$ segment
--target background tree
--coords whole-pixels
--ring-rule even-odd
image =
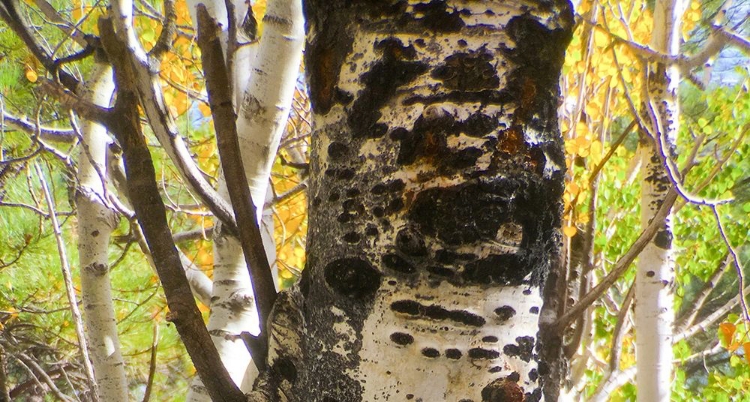
[[[155,274],[147,268],[153,250],[138,229],[127,193],[118,178],[118,147],[110,147],[106,169],[101,169],[101,141],[86,140],[91,119],[107,126],[119,118],[138,119],[131,113],[90,114],[94,103],[79,103],[75,119],[68,112],[72,92],[83,99],[83,86],[99,74],[89,50],[100,48],[96,38],[129,45],[128,51],[114,52],[128,62],[106,61],[138,80],[118,86],[118,103],[125,93],[137,94],[145,130],[171,227],[188,280],[205,316],[211,304],[211,337],[244,353],[240,330],[258,331],[242,322],[254,319],[248,283],[231,282],[243,277],[244,257],[236,245],[223,260],[220,245],[231,241],[234,215],[220,184],[221,172],[212,123],[235,122],[210,104],[204,84],[214,73],[196,43],[196,3],[115,2],[114,35],[108,36],[96,22],[107,10],[84,3],[36,1],[29,5],[2,1],[2,138],[0,221],[8,241],[0,245],[1,286],[0,397],[31,400],[51,391],[61,400],[92,390],[75,329],[81,325],[62,288],[86,292],[83,274],[68,281],[65,267],[94,242],[73,233],[87,225],[81,197],[98,186],[105,196],[87,197],[126,218],[113,227],[108,259],[98,263],[109,263],[112,285],[112,310],[122,347],[129,398],[175,399],[185,394],[193,369],[167,319],[181,325],[172,308],[169,315]],[[659,18],[648,4],[586,1],[576,6],[576,31],[566,57],[562,86],[561,122],[568,156],[564,224],[566,260],[564,313],[542,333],[565,333],[565,355],[572,358],[564,391],[570,399],[631,399],[635,396],[634,339],[639,338],[631,320],[634,272],[628,267],[661,223],[659,217],[639,236],[638,205],[640,185],[631,180],[637,169],[635,128],[647,133],[660,123],[647,111],[660,109],[648,92],[647,72],[678,68],[684,80],[678,89],[682,110],[675,152],[659,161],[679,190],[672,210],[675,267],[674,400],[730,398],[746,386],[750,373],[743,293],[742,262],[747,260],[747,104],[747,69],[727,69],[733,49],[747,50],[747,3],[692,2],[681,15],[683,44],[676,56],[649,45]],[[428,30],[453,41],[457,21],[493,21],[489,13],[453,9],[438,2],[413,7],[414,19],[385,18],[357,33],[370,39],[353,42],[374,65],[348,62],[358,72],[374,68],[363,80],[311,85],[320,126],[327,127],[333,116],[342,116],[342,127],[366,125],[377,133],[386,125],[386,135],[342,141],[342,131],[324,128],[322,137],[345,146],[341,159],[329,158],[325,142],[313,159],[314,194],[328,193],[311,212],[341,235],[330,242],[311,241],[309,266],[315,305],[324,307],[329,283],[344,283],[346,278],[326,276],[325,259],[365,243],[376,246],[366,255],[349,256],[387,266],[382,272],[404,283],[425,277],[453,287],[470,264],[460,259],[427,264],[440,251],[459,247],[411,210],[427,203],[425,190],[451,174],[448,168],[420,170],[431,163],[481,175],[482,156],[472,154],[473,142],[508,136],[513,130],[472,137],[465,133],[483,127],[481,115],[513,116],[510,100],[499,113],[489,106],[464,110],[466,99],[415,101],[398,109],[388,102],[364,109],[362,99],[399,98],[426,79],[455,93],[471,89],[474,81],[456,78],[486,61],[462,55],[483,53],[467,34],[463,50],[434,74],[408,70],[440,62],[419,59],[435,49],[420,48],[415,36]],[[292,114],[273,169],[265,210],[275,217],[279,278],[282,288],[292,283],[304,264],[306,145],[310,122],[303,92],[297,90]],[[248,17],[242,4],[207,2],[209,15],[219,21],[222,62],[233,89],[250,79],[244,73],[258,47],[244,45],[276,31],[264,21],[266,3],[257,1]],[[361,169],[379,173],[378,164],[362,166],[347,161],[361,144],[385,144],[385,156],[417,144],[397,166],[421,172],[414,177],[390,171],[376,178],[403,181],[404,189],[362,191],[372,173],[355,186],[360,193],[338,188],[334,170]],[[414,343],[399,348],[436,367],[460,351],[459,365],[483,346],[463,354],[460,344],[436,358],[418,354],[443,351],[411,331],[411,323],[431,323],[440,304],[431,301],[423,316],[397,312],[408,325],[379,335],[408,334]],[[278,325],[296,316],[285,309],[277,313],[273,344],[288,348],[299,334]],[[472,244],[490,256],[513,250],[508,238],[488,238],[477,228],[483,240]],[[389,24],[420,27],[396,44],[376,35]],[[403,251],[414,232],[426,240],[427,256],[414,256]],[[377,85],[375,68],[401,71],[399,78]],[[331,300],[366,301],[340,285]],[[211,297],[211,280],[224,286],[225,303]],[[306,309],[311,328],[330,311]],[[522,85],[521,106],[537,105],[527,85]],[[343,23],[313,29],[340,29],[329,40],[345,40]],[[318,60],[344,63],[345,51],[334,57],[323,51]],[[377,196],[388,200],[381,219],[370,221],[379,206]],[[359,332],[350,319],[332,331]],[[228,93],[234,105],[242,105],[242,90]],[[303,86],[292,68],[284,82]],[[393,266],[414,267],[414,273],[394,271]],[[374,119],[366,112],[378,107],[381,115]],[[323,62],[320,77],[333,73]],[[507,66],[492,66],[500,78]],[[506,224],[506,234],[513,238],[514,226]],[[402,11],[383,9],[366,16]],[[316,106],[331,102],[327,114]],[[453,181],[439,186],[469,186]],[[540,142],[523,143],[533,151]],[[370,388],[389,383],[379,378]]]

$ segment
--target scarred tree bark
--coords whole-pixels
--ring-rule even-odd
[[[674,261],[672,255],[672,213],[669,214],[653,240],[640,255],[637,267],[635,297],[636,350],[638,401],[669,401],[671,396],[673,327],[674,321]],[[664,156],[672,157],[679,128],[679,110],[677,92],[680,79],[679,67],[653,63],[649,66],[643,113],[649,133],[641,132],[640,152],[642,157],[641,178],[641,224],[644,228],[649,225],[656,212],[664,202],[671,187],[671,181],[665,166]],[[663,54],[679,55],[681,17],[687,3],[681,0],[659,0],[655,2],[654,17],[654,30],[650,46]]]
[[[546,337],[540,346],[539,325],[554,322],[557,312],[554,299],[542,310],[544,281],[556,274],[560,243],[559,229],[565,165],[562,141],[557,124],[558,78],[573,24],[569,2],[523,2],[438,1],[426,2],[307,1],[306,5],[307,33],[306,65],[315,120],[311,170],[307,267],[297,289],[280,295],[271,324],[270,369],[261,376],[253,400],[362,401],[401,399],[432,401],[540,401],[543,384],[551,373],[560,374],[559,338]],[[557,400],[554,379],[545,390],[547,400]]]

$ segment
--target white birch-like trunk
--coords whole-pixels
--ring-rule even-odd
[[[237,108],[238,116],[237,127],[241,151],[246,173],[258,218],[261,219],[271,170],[278,148],[281,137],[285,130],[293,99],[296,82],[299,72],[304,44],[304,23],[301,0],[270,0],[263,21],[264,29],[257,55],[250,66],[250,76],[247,87]]]
[[[271,322],[269,368],[260,378],[251,400],[328,401],[540,401],[543,397],[541,382],[550,372],[547,362],[540,358],[539,323],[555,321],[554,311],[541,318],[543,280],[554,271],[560,244],[559,226],[565,164],[557,121],[558,81],[565,48],[571,36],[572,12],[565,0],[538,4],[508,1],[382,2],[343,0],[306,1],[307,30],[306,66],[315,126],[311,149],[307,264],[298,287],[279,296]]]
[[[638,402],[670,401],[672,378],[674,304],[673,286],[675,277],[672,253],[672,215],[670,214],[652,242],[641,252],[637,266],[635,315]],[[679,113],[677,93],[680,79],[678,67],[652,63],[649,67],[647,82],[647,98],[643,115],[647,122],[652,124],[652,132],[656,138],[644,135],[641,144],[642,168],[641,225],[646,228],[659,208],[671,185],[670,179],[660,153],[671,156],[679,128]],[[679,55],[680,23],[684,7],[682,0],[657,0],[655,6],[653,35],[650,46],[663,54]]]
[[[242,47],[236,52],[233,66],[235,99],[247,99],[252,108],[244,108],[238,105],[238,132],[248,182],[254,183],[251,189],[268,259],[273,270],[276,252],[273,237],[273,217],[264,210],[270,184],[270,172],[291,106],[301,58],[304,34],[300,1],[278,0],[269,2],[264,25],[264,35],[260,42],[259,55],[255,55],[255,45]],[[214,235],[214,284],[208,329],[223,361],[234,381],[244,390],[250,390],[258,372],[244,343],[237,335],[244,331],[257,335],[259,331],[259,322],[250,280],[240,244],[235,238],[221,231],[220,225]],[[191,385],[187,400],[191,402],[210,401],[200,379],[196,377]],[[215,1],[206,7],[218,21],[227,20],[223,1]],[[228,195],[222,177],[220,183],[220,195],[228,200]],[[245,13],[236,13],[236,22],[241,23]]]
[[[78,177],[80,186],[76,194],[76,201],[78,212],[78,245],[81,270],[81,285],[85,316],[85,321],[94,370],[100,393],[100,400],[116,402],[129,400],[124,362],[121,354],[113,305],[109,272],[108,251],[111,231],[116,227],[118,220],[117,213],[108,207],[105,194],[106,152],[110,140],[104,127],[96,123],[84,121],[82,125],[82,150],[78,160],[79,166]],[[83,96],[92,103],[102,106],[109,107],[114,89],[112,71],[109,66],[98,64],[92,72],[91,77],[86,84]]]

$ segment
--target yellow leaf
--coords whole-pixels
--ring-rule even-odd
[[[25,76],[27,79],[29,81],[33,83],[37,82],[38,78],[38,76],[37,74],[33,69],[27,68],[25,72]]]
[[[724,344],[731,346],[733,336],[736,330],[736,325],[732,323],[728,322],[724,322],[720,324],[719,329],[720,335]]]
[[[745,342],[744,344],[743,342],[743,347],[745,359],[750,363],[750,342]]]
[[[574,226],[565,226],[563,229],[563,233],[568,237],[573,237],[577,232],[577,228]]]
[[[594,39],[595,43],[598,48],[603,48],[608,45],[610,40],[607,34],[604,32],[600,30],[596,30],[594,34]]]

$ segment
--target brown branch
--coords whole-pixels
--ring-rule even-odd
[[[149,372],[145,390],[142,402],[148,402],[152,391],[156,368],[157,362],[158,339],[159,337],[159,324],[154,322],[153,331],[153,339],[151,348],[150,357]]]
[[[68,35],[82,47],[86,47],[88,44],[85,38],[86,35],[75,25],[64,19],[50,3],[45,0],[34,0],[34,2],[38,8],[55,26]]]
[[[212,19],[203,5],[198,5],[198,43],[201,49],[203,68],[205,72],[207,90],[214,123],[220,156],[228,190],[238,224],[239,236],[248,270],[250,275],[260,318],[260,347],[252,351],[253,360],[259,369],[263,367],[267,350],[267,334],[266,323],[276,298],[275,285],[263,245],[255,209],[246,177],[240,152],[236,124],[236,117],[232,104],[232,95],[228,89],[229,76],[226,67],[218,34],[220,32],[216,21]]]
[[[750,53],[750,40],[742,37],[738,34],[728,29],[719,27],[713,27],[715,32],[724,37],[730,42],[740,48],[744,53]]]
[[[52,74],[59,77],[61,83],[69,90],[76,93],[78,89],[79,82],[74,76],[63,70],[58,70],[58,65],[46,49],[40,44],[32,33],[29,28],[30,25],[24,16],[19,13],[19,7],[18,0],[0,0],[0,17],[14,32],[25,44],[37,60]]]
[[[6,351],[2,345],[0,345],[0,402],[11,402],[9,390],[8,385],[8,378],[6,369],[7,365]]]
[[[610,272],[599,284],[587,294],[579,300],[579,302],[563,314],[556,322],[552,324],[550,330],[561,330],[565,328],[585,309],[598,299],[627,269],[630,265],[655,235],[663,226],[665,220],[678,196],[677,191],[672,187],[665,197],[661,206],[649,224],[640,235],[625,254],[619,259]]]
[[[620,307],[617,317],[616,325],[613,330],[613,336],[610,351],[609,368],[610,372],[615,372],[619,370],[619,363],[622,350],[622,340],[626,332],[622,329],[626,328],[625,324],[630,308],[635,295],[635,283],[632,283]]]
[[[54,81],[45,79],[40,79],[40,87],[42,91],[56,98],[60,103],[62,107],[72,110],[85,119],[107,126],[109,122],[110,110],[111,109],[96,105],[80,97],[73,92],[65,89],[58,83]]]
[[[149,56],[154,58],[158,58],[171,49],[172,45],[172,39],[176,33],[176,18],[177,18],[174,0],[165,0],[163,5],[164,9],[164,18],[162,22],[162,30],[154,46],[151,50]]]
[[[727,271],[726,268],[730,261],[729,253],[727,252],[721,259],[721,261],[715,269],[709,280],[705,282],[703,287],[689,304],[689,310],[682,314],[674,325],[674,332],[677,333],[683,332],[689,325],[693,324],[701,309],[719,281]]]
[[[106,52],[114,67],[116,84],[118,89],[117,99],[109,127],[123,148],[129,192],[137,216],[155,263],[165,294],[170,311],[169,320],[173,322],[200,377],[213,401],[245,401],[244,395],[234,383],[222,363],[195,302],[176,247],[172,239],[166,216],[166,209],[160,195],[153,163],[149,149],[141,129],[138,111],[138,96],[134,81],[135,73],[127,55],[129,51],[125,43],[118,40],[112,22],[109,18],[100,18],[99,29]]]

